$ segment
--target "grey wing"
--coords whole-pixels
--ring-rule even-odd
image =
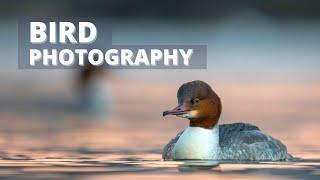
[[[220,125],[219,129],[219,133],[220,138],[219,142],[221,147],[221,159],[226,160],[237,160],[260,161],[274,161],[289,160],[293,158],[287,151],[287,148],[279,140],[275,139],[270,136],[265,134],[261,131],[255,126],[249,124],[241,123],[235,123],[233,124],[228,124]]]
[[[175,138],[171,139],[169,143],[164,147],[162,154],[162,158],[165,160],[173,160],[173,149],[176,143],[180,137],[181,135],[184,131],[184,130],[180,132],[179,132]]]

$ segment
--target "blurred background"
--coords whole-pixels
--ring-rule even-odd
[[[320,1],[311,1],[285,0],[281,1],[269,0],[253,1],[249,0],[229,1],[204,0],[195,2],[187,0],[173,1],[168,0],[158,1],[145,1],[141,0],[131,1],[120,0],[102,1],[83,1],[79,0],[61,1],[33,0],[27,1],[3,0],[0,7],[0,136],[1,158],[18,159],[58,157],[81,157],[91,155],[108,158],[123,157],[118,154],[142,154],[140,158],[160,160],[162,147],[181,130],[189,124],[186,120],[173,117],[164,119],[160,114],[165,110],[173,107],[177,104],[176,95],[177,90],[182,83],[198,79],[208,82],[222,99],[223,111],[220,123],[245,122],[255,124],[265,132],[281,140],[295,157],[320,159],[319,147],[320,89]],[[31,16],[49,17],[53,16],[72,17],[107,18],[112,20],[113,45],[194,44],[207,45],[207,70],[104,70],[91,76],[90,81],[83,80],[85,70],[18,70],[18,18]]]

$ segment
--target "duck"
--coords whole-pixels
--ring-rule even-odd
[[[77,80],[77,87],[79,98],[79,108],[82,112],[97,115],[104,114],[106,111],[108,103],[110,104],[111,94],[110,90],[107,88],[106,83],[104,77],[106,73],[102,67],[98,67],[91,65],[87,65],[78,73]]]
[[[288,161],[294,157],[289,154],[285,145],[278,140],[264,133],[256,126],[246,123],[219,124],[220,116],[222,112],[222,106],[221,99],[208,83],[199,80],[182,84],[177,92],[178,106],[172,109],[163,112],[163,116],[174,115],[189,120],[189,126],[174,137],[163,149],[162,156],[163,160],[206,160],[229,161]]]

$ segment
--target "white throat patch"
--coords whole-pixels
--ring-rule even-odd
[[[195,118],[197,116],[198,112],[197,110],[191,110],[193,111],[189,111],[188,113],[180,115],[178,115],[178,117],[187,118]]]

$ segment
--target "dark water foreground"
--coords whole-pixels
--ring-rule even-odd
[[[264,179],[274,178],[277,179],[320,179],[320,159],[297,159],[292,162],[258,162],[254,163],[246,162],[242,163],[238,162],[193,161],[162,161],[159,151],[154,150],[142,152],[126,151],[114,151],[102,150],[96,151],[85,149],[69,150],[71,149],[44,149],[42,150],[30,150],[22,154],[19,153],[15,154],[1,153],[0,168],[0,178],[19,179],[19,178],[36,179],[59,179],[82,178],[94,179],[117,178],[125,179],[132,178],[146,179],[153,178],[159,179],[166,178],[182,178],[186,179],[195,177],[208,179],[217,178]]]

